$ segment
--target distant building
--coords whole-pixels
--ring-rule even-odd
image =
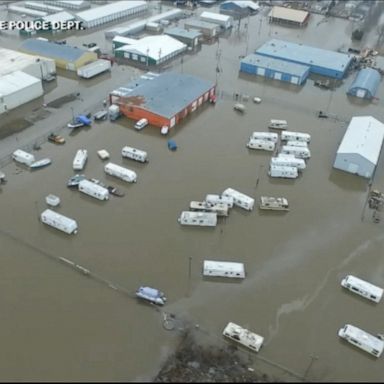
[[[271,23],[275,23],[284,24],[297,27],[302,27],[307,25],[310,13],[306,11],[293,9],[285,7],[274,6],[271,10],[268,15],[269,21]]]
[[[186,29],[175,27],[171,28],[169,28],[164,31],[164,35],[165,34],[174,38],[182,42],[191,48],[194,48],[198,46],[203,35],[201,32],[194,30],[187,31]]]
[[[228,29],[232,27],[233,25],[233,17],[228,15],[225,15],[217,13],[204,11],[200,14],[199,19],[203,21],[219,25],[223,30]]]
[[[347,94],[354,96],[359,98],[370,99],[374,98],[377,90],[380,84],[381,77],[378,71],[374,69],[370,68],[363,68],[357,73],[356,77],[348,90]]]
[[[188,30],[197,30],[201,32],[206,39],[211,39],[217,37],[220,32],[220,25],[200,20],[196,19],[187,19],[184,24],[184,28]]]
[[[248,1],[244,0],[235,0],[231,1],[225,1],[220,4],[220,13],[230,15],[234,18],[239,18],[254,14],[258,12],[260,8],[259,4],[249,0]]]
[[[147,73],[134,81],[115,90],[110,93],[110,103],[119,105],[121,112],[129,118],[136,120],[143,118],[148,119],[149,124],[159,127],[166,126],[171,128],[192,113],[204,103],[208,101],[210,97],[215,94],[215,84],[211,81],[204,80],[191,75],[172,72],[166,72],[158,74]]]
[[[367,178],[372,178],[379,159],[384,137],[384,124],[371,116],[358,116],[352,118],[337,151],[333,167],[341,170]]]
[[[79,10],[83,9],[90,8],[91,5],[89,1],[81,0],[44,0],[44,3],[50,5],[62,7],[75,10]]]

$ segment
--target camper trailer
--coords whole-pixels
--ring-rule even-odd
[[[260,199],[260,209],[267,210],[274,210],[289,211],[289,204],[287,199],[283,197],[277,197],[261,196]]]
[[[347,324],[342,328],[338,330],[338,336],[344,339],[350,343],[376,357],[380,357],[383,351],[384,347],[384,341],[364,331],[359,328],[349,324]]]
[[[229,209],[233,207],[233,197],[229,196],[222,196],[215,194],[207,194],[205,198],[205,202],[206,202],[209,204],[215,204],[222,203],[227,205]]]
[[[36,161],[34,155],[24,151],[20,149],[18,149],[14,151],[12,155],[12,159],[15,160],[15,161],[26,165],[29,166]]]
[[[202,226],[216,226],[217,222],[217,215],[216,213],[208,212],[201,212],[183,211],[178,219],[178,222],[183,225]]]
[[[301,147],[308,148],[308,143],[304,141],[292,140],[288,140],[286,143],[287,146]]]
[[[228,338],[256,352],[259,352],[262,346],[264,341],[264,337],[260,336],[234,323],[229,322],[223,331],[223,335]]]
[[[73,169],[76,170],[83,170],[84,167],[87,161],[88,155],[88,153],[86,149],[79,149],[76,154],[73,161]]]
[[[78,226],[75,220],[72,219],[53,211],[49,209],[47,209],[41,213],[41,220],[43,223],[51,226],[68,234],[77,234]]]
[[[278,135],[277,133],[269,132],[260,132],[254,131],[250,137],[250,139],[259,139],[274,142],[272,143],[277,143],[278,141]]]
[[[287,178],[294,179],[298,177],[298,171],[296,167],[287,166],[271,165],[270,168],[269,172],[269,176],[277,178]]]
[[[377,303],[381,300],[383,293],[383,289],[361,279],[351,275],[347,275],[346,277],[342,279],[341,284],[345,288],[361,296]]]
[[[254,204],[254,199],[242,193],[231,188],[227,188],[222,194],[223,196],[228,197],[232,197],[235,205],[250,211],[253,210]]]
[[[249,149],[260,149],[268,151],[274,151],[275,149],[275,145],[277,145],[273,142],[268,140],[256,139],[250,138],[246,145]]]
[[[122,148],[122,152],[121,153],[123,157],[135,160],[143,163],[148,162],[148,157],[147,152],[131,147],[127,146],[126,146]]]
[[[210,277],[219,277],[238,278],[242,279],[245,278],[245,271],[243,263],[233,262],[216,261],[208,260],[204,260],[203,269],[203,276]]]
[[[286,120],[283,120],[271,119],[268,125],[268,128],[275,129],[284,130],[288,128],[288,124]]]
[[[228,216],[229,212],[228,209],[229,209],[227,204],[221,203],[212,204],[205,202],[191,201],[190,204],[190,210],[193,211],[213,212],[217,214],[217,216]]]
[[[88,195],[100,200],[108,200],[109,198],[109,193],[108,189],[101,186],[91,181],[85,179],[80,181],[78,187],[79,191],[80,191]]]
[[[108,175],[114,176],[120,179],[130,183],[133,183],[137,181],[137,174],[133,171],[113,163],[109,163],[105,165],[104,169],[105,173],[110,174]]]
[[[306,165],[305,160],[297,158],[296,159],[293,155],[288,157],[289,156],[280,156],[281,154],[277,157],[272,157],[270,161],[270,165],[273,166],[282,166],[295,167],[299,170],[302,170],[306,168]]]
[[[309,134],[305,133],[289,131],[285,131],[281,133],[281,139],[285,141],[303,141],[309,143],[311,139],[311,137]]]
[[[311,155],[311,154],[309,149],[304,147],[298,147],[283,145],[281,149],[281,153],[284,154],[291,154],[298,158],[305,159],[309,159]]]

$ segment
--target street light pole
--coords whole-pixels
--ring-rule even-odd
[[[72,112],[72,122],[74,125],[75,121],[74,112],[74,108],[72,107],[70,107]]]

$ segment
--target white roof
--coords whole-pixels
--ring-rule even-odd
[[[16,71],[12,73],[1,77],[0,80],[0,96],[4,96],[9,95],[37,83],[41,83],[40,79],[25,73],[21,71]]]
[[[304,22],[309,13],[306,11],[293,9],[284,7],[274,6],[271,10],[268,16],[270,17],[282,19],[300,23]]]
[[[43,10],[50,11],[56,11],[58,12],[63,10],[63,8],[52,6],[38,2],[30,1],[28,1],[24,3],[25,8],[26,7],[30,7],[33,9]]]
[[[132,44],[137,43],[138,39],[130,38],[117,35],[119,36],[115,36],[112,41],[115,42],[126,43],[124,44],[128,45]]]
[[[358,154],[368,160],[373,164],[377,164],[381,149],[384,137],[384,124],[371,116],[358,116],[352,118],[350,123],[345,133],[341,143],[337,151],[337,154],[350,153]]]
[[[9,5],[8,8],[9,11],[12,11],[39,17],[47,16],[49,14],[46,12],[40,11],[22,7],[11,5]]]
[[[233,3],[242,8],[250,8],[254,10],[258,10],[260,7],[261,6],[257,3],[252,2],[254,1],[248,0],[237,0],[239,1],[233,0],[235,1],[226,1],[221,4],[229,3]]]
[[[244,272],[244,264],[239,262],[230,262],[222,261],[204,260],[204,269],[226,270],[228,270],[238,272]]]
[[[71,20],[75,19],[75,16],[66,11],[63,11],[43,17],[43,20],[48,22],[65,21]]]
[[[231,16],[205,11],[201,13],[200,18],[207,18],[216,20],[221,21],[227,21],[232,20],[232,18]]]

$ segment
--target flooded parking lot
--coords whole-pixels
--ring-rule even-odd
[[[375,335],[383,332],[384,305],[370,303],[343,290],[339,283],[346,274],[353,274],[384,287],[383,244],[383,223],[373,224],[372,213],[365,205],[369,186],[367,180],[332,169],[336,151],[351,117],[355,115],[370,115],[382,121],[382,86],[375,103],[354,101],[345,94],[354,74],[332,91],[315,88],[311,79],[301,87],[239,75],[239,59],[273,37],[334,50],[350,44],[351,24],[346,20],[313,15],[307,28],[299,30],[268,24],[263,13],[243,20],[229,35],[210,45],[204,44],[199,52],[176,59],[169,68],[217,82],[218,103],[198,109],[164,138],[154,126],[137,133],[128,119],[100,122],[72,134],[65,126],[74,113],[98,110],[109,91],[144,72],[124,65],[113,66],[111,73],[85,82],[64,74],[57,77],[57,84],[34,109],[73,92],[80,92],[80,97],[57,108],[47,108],[49,115],[21,132],[5,138],[0,142],[0,159],[54,130],[66,137],[66,145],[60,146],[44,142],[35,157],[51,157],[52,166],[32,172],[14,163],[3,164],[9,182],[0,189],[2,264],[0,275],[3,308],[0,334],[4,344],[0,365],[2,380],[151,381],[179,341],[178,332],[164,329],[162,312],[131,297],[139,285],[159,287],[169,298],[164,311],[175,315],[182,326],[199,324],[201,342],[217,345],[224,343],[221,332],[230,320],[265,337],[265,344],[259,355],[246,354],[257,367],[284,380],[343,381],[382,381],[384,369],[380,361],[340,340],[336,333],[345,323],[351,323]],[[311,156],[302,175],[296,180],[270,179],[267,173],[271,153],[246,149],[245,145],[252,131],[265,131],[270,118],[287,119],[290,129],[309,133]],[[220,193],[229,186],[258,199],[263,195],[287,197],[291,210],[286,213],[233,208],[228,218],[220,218],[216,228],[183,227],[176,221],[181,211],[187,210],[190,200],[202,200],[207,193]],[[84,174],[122,188],[126,196],[101,202],[67,188],[66,181],[73,175],[72,160],[78,148],[87,148],[89,156]],[[60,213],[76,219],[80,233],[70,237],[39,222],[39,215],[46,207],[45,198],[50,192],[61,198]],[[201,274],[203,259],[245,262],[247,278],[239,283],[204,280]],[[127,185],[104,174],[103,164],[95,152],[103,147],[109,151],[112,160],[137,172],[139,182]],[[149,152],[149,164],[142,164],[121,158],[121,150],[126,144]],[[110,41],[104,40],[102,30],[88,35],[68,37],[68,43],[80,46],[83,41],[94,41],[110,49]],[[382,155],[371,187],[384,190]],[[95,278],[83,274],[59,261],[60,256],[90,270]],[[245,106],[245,114],[233,110],[236,92]],[[169,136],[177,142],[178,150],[172,153],[166,146]],[[333,118],[317,119],[317,110],[327,111]],[[128,294],[110,288],[108,282],[124,288]],[[31,112],[25,109],[14,113],[15,119]],[[261,105],[251,102],[254,95],[262,98]],[[1,37],[5,47],[12,46],[11,41]]]

